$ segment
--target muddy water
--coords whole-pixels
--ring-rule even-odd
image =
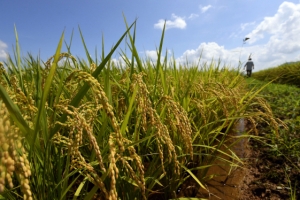
[[[201,189],[198,192],[197,197],[202,198],[206,198],[210,200],[217,200],[221,199],[226,200],[236,200],[240,199],[241,193],[241,186],[246,173],[245,169],[241,168],[233,168],[219,160],[216,160],[214,164],[216,165],[212,167],[208,170],[207,176],[215,175],[215,177],[207,182],[206,184],[208,191]],[[238,157],[242,159],[246,157],[249,150],[247,148],[247,139],[236,140],[238,139],[235,136],[241,135],[245,130],[245,119],[240,119],[235,126],[235,128],[233,136],[228,136],[231,137],[227,144],[228,145],[232,144],[232,143],[236,142],[234,146],[233,145],[231,149],[236,153]],[[221,151],[226,151],[224,147]],[[222,156],[224,159],[229,159],[223,156]]]

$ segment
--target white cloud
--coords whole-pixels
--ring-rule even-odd
[[[241,31],[244,31],[247,27],[251,26],[250,27],[256,24],[255,20],[254,22],[247,23],[243,23],[239,26],[241,27]]]
[[[5,59],[7,56],[6,52],[7,46],[7,44],[6,44],[0,40],[0,59]]]
[[[174,14],[172,14],[171,18],[174,20],[168,20],[164,21],[166,20],[161,19],[157,22],[159,23],[154,24],[154,28],[163,29],[165,22],[166,22],[166,30],[169,29],[174,28],[185,29],[187,24],[186,23],[184,18],[182,17],[177,16]]]
[[[204,13],[209,9],[213,7],[210,5],[204,6],[200,5],[199,7],[202,13]]]
[[[188,18],[189,19],[194,19],[200,16],[197,14],[192,13]]]
[[[157,60],[157,51],[153,50],[147,50],[145,51],[146,57],[147,57],[151,59],[152,60]]]
[[[116,66],[121,67],[126,67],[127,65],[128,64],[124,61],[126,60],[125,56],[121,55],[121,56],[114,58],[111,59],[111,60]]]
[[[197,63],[202,50],[202,62],[210,61],[212,58],[216,59],[220,59],[233,67],[237,67],[240,59],[242,63],[246,62],[251,53],[255,66],[255,71],[271,67],[275,67],[286,62],[299,61],[300,59],[300,3],[296,4],[288,2],[283,2],[273,17],[266,17],[256,26],[255,22],[241,24],[241,30],[247,30],[252,27],[255,26],[246,36],[250,38],[243,46],[232,49],[226,49],[225,47],[213,42],[207,43],[201,43],[198,48],[185,51],[177,60],[179,62],[184,62],[188,60],[192,62]],[[263,38],[266,40],[259,40]]]
[[[209,62],[213,59],[215,62],[219,59],[228,66],[235,68],[239,66],[239,61],[244,65],[248,58],[250,54],[255,64],[255,71],[265,69],[271,67],[275,67],[285,62],[295,61],[299,61],[300,57],[300,53],[299,51],[288,53],[274,52],[270,51],[270,47],[267,45],[259,45],[238,47],[233,49],[227,49],[223,46],[221,46],[214,42],[202,43],[195,49],[186,50],[181,56],[176,59],[177,62],[184,64],[187,60],[191,63],[197,64],[201,54],[201,63]]]
[[[178,63],[183,63],[187,60],[192,63],[198,63],[199,58],[201,55],[201,59],[200,62],[202,63],[209,62],[213,59],[216,60],[220,59],[224,62],[228,64],[232,63],[232,66],[237,65],[239,60],[239,52],[241,52],[241,48],[234,49],[232,50],[228,50],[223,46],[221,46],[214,42],[210,42],[206,43],[201,43],[198,47],[198,48],[185,51],[182,56],[176,59]]]
[[[265,17],[263,21],[252,31],[247,35],[251,38],[250,44],[251,43],[253,43],[263,38],[268,35],[272,35],[272,40],[275,41],[279,38],[279,41],[283,41],[283,37],[285,39],[289,39],[289,41],[297,42],[294,40],[297,39],[296,35],[300,33],[300,4],[296,4],[289,2],[283,2],[280,6],[277,12],[274,16],[270,17]]]
[[[254,26],[256,24],[255,20],[254,22],[244,23],[240,24],[240,29],[236,32],[232,32],[230,36],[228,37],[231,38],[240,38],[240,37],[243,33],[243,36],[245,32],[251,30]]]

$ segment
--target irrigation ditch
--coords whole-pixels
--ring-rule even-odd
[[[251,124],[242,118],[243,119],[238,120],[234,127],[228,136],[227,142],[221,147],[221,151],[228,152],[228,146],[232,146],[229,148],[243,161],[243,165],[239,163],[239,167],[233,167],[218,158],[209,169],[207,173],[208,177],[212,177],[206,184],[207,190],[200,187],[197,187],[195,182],[189,182],[181,191],[178,197],[194,197],[198,199],[221,200],[259,200],[263,199],[268,200],[276,200],[291,199],[291,190],[295,190],[295,198],[300,192],[295,188],[286,187],[287,183],[286,177],[265,177],[271,174],[282,174],[281,166],[286,164],[283,159],[280,158],[276,159],[269,156],[266,148],[260,141],[247,137],[241,137],[243,134],[251,129]],[[294,181],[300,178],[296,171],[292,171],[292,178]],[[231,160],[222,154],[220,157],[224,158],[224,160]],[[262,131],[258,134],[264,137],[266,133]],[[285,181],[285,185],[281,183]]]
[[[180,190],[178,197],[195,197],[201,199],[219,200],[220,199],[230,200],[239,199],[243,199],[244,195],[245,185],[247,181],[243,180],[248,176],[248,172],[245,162],[244,164],[238,163],[234,164],[235,161],[225,154],[226,153],[230,154],[232,150],[242,161],[247,159],[250,154],[250,151],[248,143],[249,139],[243,136],[243,135],[247,129],[247,122],[243,117],[236,122],[234,126],[230,132],[227,136],[226,142],[221,146],[220,151],[224,153],[220,153],[215,156],[219,157],[213,162],[211,167],[207,171],[205,176],[209,179],[205,183],[206,190],[197,185],[197,183],[192,179],[188,181],[183,186]],[[226,162],[231,160],[233,162],[230,164]],[[196,175],[201,176],[199,173]]]
[[[213,200],[224,199],[240,199],[242,192],[243,187],[241,187],[246,174],[246,170],[243,166],[239,167],[233,167],[229,165],[224,163],[221,159],[217,159],[214,164],[208,171],[208,176],[215,176],[211,180],[207,182],[207,187],[208,191],[200,188],[198,196],[201,198],[205,198]],[[226,143],[221,148],[222,151],[230,153],[228,149],[224,146],[231,146],[231,150],[242,160],[246,158],[249,153],[248,144],[248,140],[244,138],[239,138],[246,130],[245,124],[246,125],[244,118],[238,120],[232,132],[228,135],[228,139]],[[219,155],[226,160],[231,159],[224,155]]]

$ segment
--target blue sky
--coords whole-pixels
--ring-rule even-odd
[[[220,58],[221,60],[233,66],[237,65],[239,58],[244,63],[251,52],[257,70],[268,68],[287,62],[300,60],[300,13],[300,0],[294,0],[285,1],[279,0],[175,0],[84,0],[45,0],[41,1],[27,0],[0,0],[0,60],[4,61],[7,53],[12,54],[12,48],[15,44],[14,24],[17,29],[22,56],[26,56],[28,52],[35,56],[40,55],[41,59],[45,61],[52,56],[55,51],[62,32],[65,31],[65,41],[69,43],[73,29],[74,32],[71,50],[72,54],[81,58],[86,59],[78,28],[80,27],[92,58],[97,47],[99,58],[102,45],[102,36],[104,37],[105,53],[117,42],[126,29],[123,17],[123,13],[129,25],[137,18],[136,37],[136,46],[141,56],[148,56],[155,60],[155,50],[159,44],[162,31],[161,28],[165,20],[167,24],[163,48],[172,51],[178,63],[188,60],[193,63],[197,61],[202,50],[202,62]],[[117,52],[126,49],[124,42]],[[246,36],[251,38],[243,45],[243,40]],[[114,55],[114,59],[120,59],[118,53]],[[66,51],[65,46],[62,51]]]

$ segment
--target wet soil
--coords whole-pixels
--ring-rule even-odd
[[[261,143],[254,140],[250,140],[249,144],[250,148],[250,154],[247,163],[247,173],[244,178],[243,193],[241,199],[250,200],[266,199],[271,200],[286,200],[291,199],[291,191],[296,191],[295,199],[300,200],[300,174],[298,170],[294,167],[293,167],[291,162],[286,160],[286,158],[279,156],[275,156],[271,154],[269,149]],[[292,184],[292,188],[290,187],[289,182],[293,183]],[[293,162],[296,164],[298,162]]]
[[[228,166],[224,165],[218,165],[220,166],[215,166],[210,168],[208,172],[209,175],[212,174],[218,175],[217,176],[207,182],[206,183],[206,184],[208,191],[204,190],[205,189],[200,189],[196,197],[200,198],[204,198],[212,200],[225,199],[229,199],[233,200],[235,199],[239,199],[243,196],[242,191],[241,185],[243,185],[243,181],[245,177],[246,172],[245,170],[247,169],[239,168],[233,169]],[[228,176],[228,172],[231,170],[230,174]]]
[[[207,174],[208,176],[215,175],[215,177],[207,182],[206,185],[208,190],[200,189],[198,192],[197,197],[202,198],[213,200],[226,199],[231,200],[244,199],[245,181],[246,176],[247,178],[248,170],[245,161],[249,158],[250,154],[250,149],[248,145],[248,139],[242,138],[238,138],[242,132],[244,132],[246,128],[246,123],[243,118],[237,123],[233,133],[229,134],[228,139],[225,145],[235,152],[235,153],[244,164],[238,163],[234,160],[231,161],[239,165],[239,167],[233,167],[228,164],[224,164],[223,160],[216,160],[213,167],[210,168]],[[231,153],[225,147],[221,147],[221,150],[227,153]],[[227,160],[232,160],[228,157],[221,154],[221,157]]]
[[[221,161],[216,161],[214,166],[209,169],[208,175],[216,175],[212,179],[206,182],[207,191],[201,188],[197,188],[196,184],[191,181],[187,187],[183,188],[179,197],[192,197],[203,198],[211,200],[217,200],[221,199],[226,200],[258,200],[262,199],[269,200],[282,200],[291,199],[291,189],[286,175],[290,178],[290,182],[294,183],[298,183],[292,190],[296,192],[296,199],[300,199],[300,173],[283,157],[270,155],[270,149],[260,142],[253,139],[242,139],[233,146],[232,148],[243,162],[242,166],[237,168],[233,168],[228,165],[224,165]],[[232,143],[237,139],[232,137]],[[239,132],[241,127],[238,127],[237,133]],[[244,126],[247,127],[247,123],[245,122]]]
[[[206,177],[210,177],[210,179],[205,181],[205,185],[206,189],[198,187],[196,182],[195,184],[192,180],[184,185],[186,185],[178,195],[178,197],[194,197],[213,200],[224,199],[234,200],[237,199],[243,199],[244,192],[245,186],[244,180],[248,173],[248,169],[246,166],[246,161],[250,155],[250,150],[248,144],[248,139],[239,138],[240,134],[245,131],[245,122],[242,118],[236,125],[234,130],[227,137],[227,142],[219,149],[223,152],[225,152],[230,155],[230,150],[234,151],[241,161],[238,163],[228,156],[223,154],[216,155],[220,158],[214,161],[212,167],[210,167],[205,175]],[[231,165],[228,163],[224,163],[224,160],[228,160],[237,165],[235,166]],[[202,177],[199,173],[197,177]],[[197,190],[193,189],[197,186]]]

